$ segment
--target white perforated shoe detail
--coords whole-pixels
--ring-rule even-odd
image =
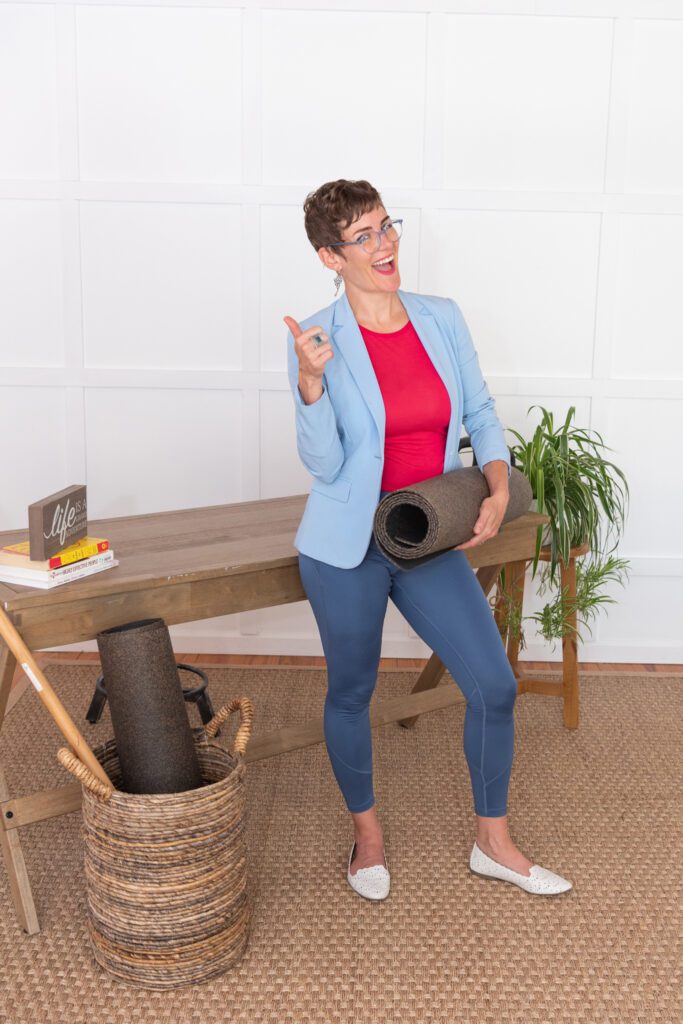
[[[555,895],[563,893],[572,888],[572,883],[561,876],[535,863],[530,869],[530,875],[526,876],[511,869],[497,862],[483,852],[475,842],[473,846],[470,858],[470,870],[474,873],[483,876],[512,882],[529,893],[543,895]]]
[[[386,865],[386,855],[384,859],[385,865],[375,865],[365,868],[360,868],[355,874],[351,875],[350,868],[356,842],[354,841],[350,850],[347,868],[347,879],[350,885],[359,895],[372,900],[383,900],[389,895],[390,887],[390,874]]]

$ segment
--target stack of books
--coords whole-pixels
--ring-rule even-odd
[[[24,586],[46,589],[58,586],[119,565],[107,539],[86,536],[43,561],[30,560],[29,541],[27,540],[0,548],[0,581],[18,584]]]

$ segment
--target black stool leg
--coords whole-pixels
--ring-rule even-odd
[[[196,703],[203,724],[205,725],[213,718],[215,713],[213,707],[210,697],[207,691],[208,683],[208,678],[205,672],[198,668],[184,663],[178,663],[178,669],[192,672],[200,677],[202,681],[197,687],[183,690],[185,700]],[[215,735],[220,735],[220,729]]]
[[[97,680],[94,694],[92,700],[85,717],[92,724],[96,724],[100,719],[107,699],[106,692],[103,685],[103,677],[101,674]]]
[[[214,717],[215,713],[209,694],[205,692],[199,696],[196,701],[202,722],[205,726]]]
[[[207,691],[208,678],[205,672],[194,666],[178,662],[177,669],[191,672],[201,677],[201,682],[197,687],[189,688],[183,688],[184,701],[196,703],[202,722],[205,726],[214,716],[215,712],[209,695]],[[95,692],[85,717],[92,724],[96,724],[101,717],[107,698],[103,675],[100,675],[96,682]],[[220,729],[215,735],[220,735]]]

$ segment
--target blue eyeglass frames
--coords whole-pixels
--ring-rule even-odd
[[[349,242],[344,242],[330,243],[327,248],[354,245],[359,245],[367,252],[372,253],[379,250],[381,243],[381,236],[383,235],[389,238],[390,241],[395,241],[401,238],[403,219],[389,220],[380,230],[371,228],[369,233],[362,234],[359,238]],[[374,233],[375,239],[375,244],[374,248],[368,248],[367,242],[371,239]]]

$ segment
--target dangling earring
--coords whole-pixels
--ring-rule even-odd
[[[334,283],[336,287],[335,293],[335,297],[337,296],[340,286],[343,280],[343,277],[339,271],[334,279]]]

